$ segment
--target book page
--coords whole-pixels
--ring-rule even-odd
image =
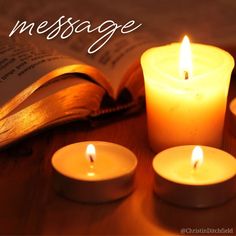
[[[89,65],[93,66],[100,70],[105,76],[111,85],[114,92],[113,96],[116,97],[118,95],[121,82],[127,70],[140,56],[144,50],[154,45],[153,42],[153,38],[145,32],[144,28],[140,27],[135,31],[128,34],[123,34],[118,30],[102,48],[95,53],[89,55],[88,51],[89,47],[105,34],[94,31],[93,33],[81,32],[77,34],[75,33],[66,40],[62,40],[59,36],[51,40],[47,40],[44,35],[40,35],[48,46],[56,48],[65,54],[75,57]],[[11,12],[5,12],[8,17],[12,19],[14,23],[9,28],[9,33],[18,19],[22,19],[27,20],[28,23],[33,22],[38,26],[42,21],[47,20],[52,24],[62,16],[66,18],[72,17],[74,21],[80,20],[80,22],[89,21],[91,24],[91,29],[94,29],[107,20],[111,20],[119,25],[123,25],[131,20],[136,20],[136,19],[127,15],[123,15],[122,12],[118,12],[110,7],[111,3],[104,3],[90,0],[80,4],[76,1],[64,2],[57,2],[57,7],[55,11],[55,2],[42,1],[32,2],[27,1],[16,3]],[[25,35],[31,40],[34,39],[28,35]],[[142,24],[138,20],[135,25]],[[42,9],[40,5],[45,5]],[[34,14],[29,13],[33,10]]]
[[[27,100],[23,102],[20,110],[14,111],[5,118],[0,120],[0,148],[18,140],[34,132],[50,126],[55,125],[79,119],[86,119],[91,113],[96,111],[99,109],[104,92],[104,89],[93,83],[74,76],[75,75],[68,75],[68,78],[63,81],[60,81],[64,83],[57,82],[55,86],[46,85],[38,90],[44,90],[45,96],[40,96],[43,94],[37,92],[30,97],[28,103]],[[53,88],[53,92],[49,90]]]
[[[55,50],[44,45],[41,49],[36,42],[42,42],[40,41],[35,41],[31,43],[24,38],[20,37],[8,38],[5,36],[0,35],[0,106],[1,108],[0,119],[5,116],[37,89],[49,80],[66,73],[83,73],[93,78],[111,94],[111,90],[104,77],[94,68],[88,66],[82,62],[71,57],[62,54]]]
[[[79,63],[77,60],[74,60],[66,56],[61,55],[54,51],[47,49],[40,49],[35,45],[16,38],[10,40],[1,35],[0,40],[0,95],[1,117],[3,117],[8,109],[5,109],[4,105],[8,105],[7,103],[13,99],[17,95],[21,101],[35,90],[40,84],[33,86],[39,79],[51,72],[51,78],[61,72],[55,72],[56,68],[67,66],[65,65]],[[30,87],[31,85],[33,87],[22,96],[18,96],[21,92]],[[20,101],[15,103],[16,106]]]
[[[7,115],[10,116],[28,107],[33,104],[43,100],[44,99],[48,97],[56,94],[61,91],[66,90],[75,86],[79,88],[80,86],[82,90],[78,90],[78,95],[85,92],[85,86],[88,85],[87,88],[93,88],[96,93],[98,89],[101,91],[105,92],[99,85],[89,86],[92,82],[85,79],[77,75],[69,74],[65,74],[67,75],[62,75],[51,80],[40,87],[13,110]],[[99,96],[94,96],[92,97],[97,97],[98,102],[96,103],[100,104],[101,100],[103,97],[100,92]],[[87,108],[89,111],[90,107],[88,102],[88,106]],[[96,87],[98,87],[96,91],[94,88]],[[79,106],[78,102],[76,105]]]
[[[66,56],[61,55],[54,51],[47,49],[39,49],[36,45],[32,44],[24,43],[24,41],[19,40],[9,40],[4,36],[0,36],[0,55],[1,53],[0,62],[0,106],[4,105],[8,101],[21,91],[29,86],[43,76],[57,68],[65,66],[65,65],[79,63],[77,60],[74,60]]]

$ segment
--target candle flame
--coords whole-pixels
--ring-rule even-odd
[[[88,144],[86,150],[86,157],[91,164],[94,163],[94,162],[96,158],[96,150],[94,145],[92,144]]]
[[[179,65],[180,73],[181,77],[184,77],[184,79],[189,79],[191,77],[192,73],[192,58],[191,47],[190,43],[189,38],[185,35],[181,44],[180,51],[180,56]]]
[[[192,156],[191,160],[193,168],[195,169],[200,168],[198,167],[202,165],[204,156],[202,148],[200,146],[196,146],[193,150],[192,152]]]

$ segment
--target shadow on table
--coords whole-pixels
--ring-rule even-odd
[[[171,231],[179,233],[184,233],[185,232],[180,230],[184,228],[191,230],[194,229],[224,229],[228,229],[235,232],[236,228],[236,220],[235,222],[236,214],[236,198],[235,198],[224,204],[216,207],[210,208],[197,209],[189,208],[184,208],[169,204],[159,198],[153,193],[149,195],[149,199],[145,199],[143,202],[142,207],[144,215],[155,225],[159,225]],[[149,204],[149,206],[146,205]]]
[[[51,200],[48,204],[47,213],[45,216],[44,229],[44,233],[49,234],[56,234],[58,235],[66,233],[67,234],[79,234],[81,235],[94,234],[94,230],[95,231],[99,232],[100,228],[104,228],[107,222],[114,212],[118,210],[124,202],[123,199],[120,199],[112,202],[106,203],[93,204],[89,203],[80,203],[75,201],[69,200],[59,195],[52,189],[50,191],[50,198]],[[110,224],[106,227],[112,227]]]

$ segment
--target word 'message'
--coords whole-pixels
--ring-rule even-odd
[[[127,34],[132,32],[139,28],[143,24],[137,24],[133,19],[124,24],[118,24],[111,20],[107,20],[103,22],[99,25],[94,28],[89,21],[74,20],[70,17],[66,19],[65,16],[61,16],[58,20],[51,24],[50,25],[48,21],[44,21],[37,25],[34,22],[30,23],[23,21],[22,22],[18,20],[9,35],[9,37],[13,36],[18,30],[20,34],[26,31],[29,35],[33,35],[33,30],[38,34],[44,34],[47,40],[50,40],[59,37],[62,39],[66,39],[70,37],[73,33],[77,34],[83,32],[91,33],[96,32],[101,35],[88,49],[88,53],[92,54],[96,52],[100,49],[111,39],[114,34],[118,29],[121,34]]]

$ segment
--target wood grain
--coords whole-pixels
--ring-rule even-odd
[[[49,130],[33,137],[28,138],[21,142],[0,153],[0,234],[49,235],[146,235],[179,235],[181,228],[233,228],[236,234],[236,198],[223,205],[207,209],[186,209],[167,204],[155,196],[153,192],[153,175],[151,163],[154,153],[150,150],[147,138],[145,114],[136,116],[95,128],[91,128],[84,123],[76,122]],[[54,151],[67,144],[87,140],[98,140],[114,142],[125,146],[130,149],[136,154],[139,161],[136,178],[136,190],[128,197],[112,203],[90,205],[73,202],[58,196],[52,188],[52,169],[50,161]],[[227,118],[224,144],[224,148],[236,156],[236,139],[229,131],[231,127]],[[230,97],[235,96],[236,84],[232,82]]]

